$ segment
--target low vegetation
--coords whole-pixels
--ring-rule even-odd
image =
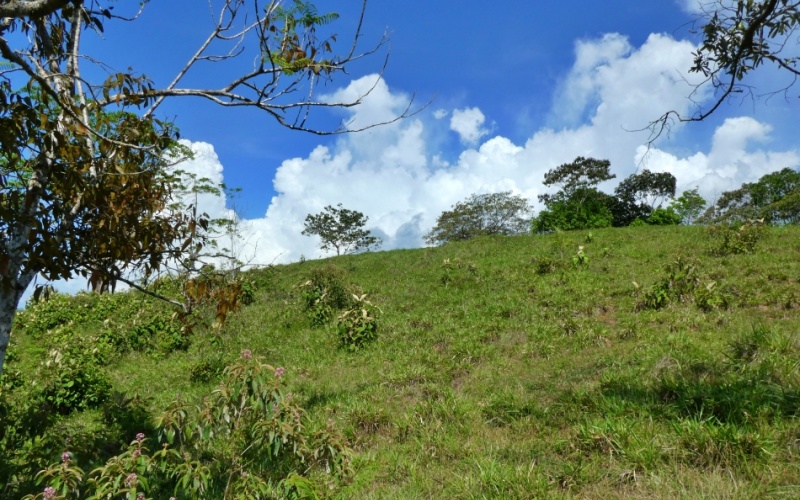
[[[753,224],[727,229],[672,225],[561,231],[535,236],[484,236],[431,248],[350,255],[245,273],[251,300],[214,329],[215,309],[196,311],[190,331],[161,304],[140,293],[53,295],[18,314],[0,393],[0,494],[5,498],[197,498],[319,498],[744,497],[793,497],[800,494],[800,371],[799,227],[769,227]]]

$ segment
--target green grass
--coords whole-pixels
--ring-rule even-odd
[[[198,328],[188,350],[162,355],[138,351],[118,357],[106,368],[116,391],[145,394],[154,414],[177,396],[198,398],[218,382],[192,383],[188,373],[198,362],[216,356],[231,361],[245,348],[286,369],[287,384],[316,422],[332,419],[346,434],[355,452],[353,480],[329,494],[341,498],[718,497],[795,497],[800,494],[800,429],[800,227],[771,228],[752,254],[714,257],[705,227],[639,227],[572,232],[543,236],[491,237],[433,248],[372,253],[281,266],[258,290],[256,302],[233,315],[219,333]],[[313,269],[333,265],[379,308],[378,340],[353,353],[340,348],[333,326],[310,328],[297,285],[308,279]],[[665,267],[680,257],[697,259],[698,288],[711,284],[721,302],[702,309],[695,295],[671,298],[662,309],[642,307],[645,291],[665,277]],[[46,353],[47,336],[33,338],[22,329],[13,336],[17,359],[6,368],[34,371]],[[97,325],[91,322],[74,333],[76,339],[90,335]],[[573,263],[580,244],[589,260],[584,265]]]

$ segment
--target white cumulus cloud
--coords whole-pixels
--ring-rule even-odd
[[[485,120],[484,114],[476,107],[453,110],[450,122],[450,129],[458,134],[463,143],[469,145],[474,145],[484,136],[488,134],[488,130],[483,127]]]
[[[320,212],[326,205],[340,204],[369,216],[368,228],[384,239],[384,249],[422,246],[423,238],[441,212],[473,193],[510,191],[534,201],[545,190],[541,182],[546,171],[582,155],[609,159],[618,178],[601,187],[611,191],[616,182],[641,168],[674,173],[681,188],[699,187],[707,199],[780,168],[800,166],[798,151],[768,151],[770,127],[750,117],[730,118],[718,127],[707,149],[677,156],[663,147],[646,150],[647,131],[634,133],[629,130],[641,127],[670,108],[685,114],[693,109],[689,99],[691,75],[680,69],[691,67],[692,43],[652,34],[642,46],[633,48],[625,37],[614,34],[576,44],[576,62],[557,92],[551,115],[564,117],[560,125],[534,131],[522,145],[502,136],[486,138],[485,117],[478,107],[436,111],[362,133],[340,137],[333,145],[319,146],[305,156],[285,160],[274,175],[275,194],[262,218],[246,221],[250,240],[246,248],[256,264],[322,257],[317,239],[301,235],[306,215]],[[329,97],[345,99],[371,88],[362,106],[348,111],[347,123],[363,124],[385,120],[404,110],[409,95],[392,90],[383,80],[370,76],[355,80]],[[466,147],[455,155],[434,149],[444,126],[458,133]],[[216,162],[213,154],[203,153],[194,161]],[[681,127],[675,127],[673,136],[680,136]],[[209,145],[195,145],[205,152]],[[450,114],[450,124],[441,119]],[[695,98],[707,97],[702,90]]]

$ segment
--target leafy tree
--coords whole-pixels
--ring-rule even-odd
[[[684,191],[681,196],[673,200],[670,206],[681,218],[682,224],[691,224],[699,217],[706,205],[705,199],[698,193],[698,188]]]
[[[656,225],[660,226],[667,225],[677,225],[681,223],[682,219],[680,215],[670,206],[665,208],[659,207],[653,210],[645,220],[648,225]]]
[[[546,233],[556,230],[592,229],[612,226],[614,219],[612,210],[616,203],[616,199],[609,195],[595,188],[584,188],[577,192],[570,198],[551,201],[546,210],[541,211],[537,217],[533,219],[531,228],[534,233]]]
[[[451,210],[443,212],[437,219],[436,224],[426,236],[426,241],[430,244],[437,244],[453,241],[467,240],[480,235],[513,235],[527,232],[530,222],[528,217],[532,210],[527,199],[507,192],[484,194],[473,194],[467,199],[454,205]]]
[[[326,251],[335,250],[338,255],[364,250],[368,250],[373,247],[379,247],[382,242],[380,238],[374,236],[368,231],[363,229],[369,219],[363,213],[343,208],[341,203],[336,207],[326,206],[323,211],[315,215],[309,214],[305,220],[305,228],[301,234],[309,236],[315,235],[321,238],[321,249]]]
[[[590,195],[589,188],[594,188],[602,182],[615,178],[615,174],[610,174],[610,162],[606,160],[599,160],[592,158],[577,157],[573,162],[563,164],[558,167],[547,172],[544,178],[544,185],[549,187],[554,185],[562,187],[555,195],[547,194],[539,195],[538,199],[546,205],[553,200],[577,198],[581,200],[581,194]]]
[[[673,198],[675,194],[676,180],[672,174],[666,172],[654,173],[644,169],[641,173],[633,174],[621,182],[615,190],[615,194],[618,199],[614,212],[614,224],[618,226],[625,226],[637,218],[645,219],[668,198]]]
[[[124,12],[132,3],[109,0],[37,0],[33,1],[0,1],[0,276],[0,375],[4,363],[12,324],[20,299],[37,275],[47,280],[84,276],[110,287],[134,273],[146,278],[163,271],[170,262],[181,262],[190,272],[199,268],[197,256],[207,242],[208,220],[194,208],[174,204],[183,187],[171,164],[186,156],[177,146],[178,133],[173,125],[158,118],[156,112],[165,100],[196,96],[227,107],[253,107],[287,128],[326,134],[343,132],[347,129],[320,130],[309,123],[309,110],[315,107],[352,106],[360,102],[362,95],[351,102],[332,103],[316,101],[311,93],[319,79],[328,79],[382,44],[359,53],[360,22],[344,54],[333,54],[336,35],[323,33],[323,27],[336,19],[336,14],[320,14],[311,3],[300,0],[291,1],[223,0],[208,36],[184,65],[175,69],[175,78],[167,85],[158,85],[132,70],[108,73],[109,63],[92,52],[104,30],[137,20],[137,12]],[[218,317],[223,319],[236,290],[215,291],[209,281],[185,280],[186,301],[169,300],[186,312],[193,302],[219,300]],[[227,75],[231,77],[219,87],[202,87],[202,78],[195,78],[198,86],[184,85],[184,75],[194,68],[214,64],[213,81]],[[247,69],[242,70],[241,60],[248,60]],[[146,1],[133,8],[148,8]],[[109,75],[99,80],[93,75]]]
[[[614,198],[598,190],[596,186],[600,183],[617,177],[610,173],[610,161],[590,158],[578,157],[571,163],[564,164],[545,173],[544,182],[546,186],[558,185],[562,188],[554,194],[544,194],[539,196],[539,200],[547,207],[532,223],[532,231],[541,233],[559,229],[563,230],[608,227],[612,224],[613,218],[612,209],[615,203]]]
[[[762,218],[771,223],[784,223],[795,224],[800,222],[800,172],[787,168],[762,176],[756,183],[744,183],[739,189],[723,193],[714,205],[710,206],[703,215],[702,219],[706,222],[744,222],[749,220]]]
[[[674,119],[684,122],[703,120],[712,114],[731,96],[747,95],[754,96],[754,88],[747,81],[759,67],[768,63],[784,71],[789,77],[784,84],[779,84],[761,94],[785,94],[800,75],[797,53],[797,33],[800,26],[800,2],[785,0],[715,0],[702,3],[703,12],[698,22],[702,39],[699,49],[694,54],[694,64],[689,71],[702,74],[705,78],[698,86],[710,84],[716,93],[710,105],[701,108],[688,117],[670,110],[651,124],[654,132],[653,140],[666,130]]]

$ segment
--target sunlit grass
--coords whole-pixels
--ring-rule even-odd
[[[800,426],[797,421],[800,398],[800,229],[791,227],[772,228],[753,254],[716,257],[709,255],[710,241],[703,227],[640,227],[572,232],[538,236],[484,238],[432,248],[363,254],[277,267],[270,283],[259,288],[257,302],[233,315],[220,333],[198,329],[189,350],[160,358],[141,353],[127,355],[108,368],[116,390],[148,394],[154,411],[179,394],[195,397],[216,383],[191,383],[188,372],[195,363],[213,355],[234,358],[244,347],[286,369],[286,380],[315,421],[334,420],[344,431],[354,449],[355,478],[335,494],[342,498],[392,498],[669,497],[747,497],[800,495]],[[340,348],[332,327],[310,328],[296,285],[307,279],[312,269],[332,264],[344,271],[345,278],[381,309],[377,341],[352,354]],[[702,310],[692,299],[672,300],[660,310],[639,307],[644,289],[658,282],[677,257],[695,258],[703,281],[714,281],[728,306]],[[580,245],[587,259],[583,264],[574,261]]]

